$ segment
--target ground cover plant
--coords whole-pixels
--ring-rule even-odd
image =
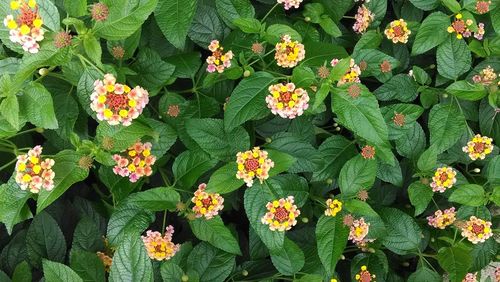
[[[0,175],[0,281],[364,281],[500,281],[499,250],[500,159],[497,145],[500,139],[499,94],[500,50],[500,1],[496,0],[181,0],[0,0]]]

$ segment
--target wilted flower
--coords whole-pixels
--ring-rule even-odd
[[[330,70],[325,66],[320,66],[322,67],[319,67],[317,71],[317,75],[321,78],[324,79],[328,78],[330,74]]]
[[[392,68],[391,64],[388,60],[384,60],[380,65],[380,70],[382,73],[386,73],[390,72]]]
[[[278,66],[286,68],[291,68],[297,65],[298,62],[302,61],[305,57],[305,52],[304,45],[296,41],[292,41],[290,35],[283,35],[280,42],[277,43],[275,49],[276,49],[275,58],[277,62]]]
[[[411,34],[411,30],[408,29],[407,24],[403,19],[398,19],[400,20],[395,20],[391,22],[389,27],[384,31],[386,37],[394,43],[407,43],[408,41],[409,35]]]
[[[488,12],[490,7],[491,1],[478,0],[476,3],[476,4],[475,8],[478,14],[484,14]]]
[[[351,214],[348,214],[343,217],[343,223],[344,225],[349,227],[353,224],[355,219],[354,218]]]
[[[91,17],[96,21],[101,22],[106,20],[109,14],[109,10],[107,5],[101,2],[97,3],[96,3],[91,6]]]
[[[269,225],[270,230],[275,231],[286,231],[290,229],[297,224],[296,218],[301,214],[297,207],[294,203],[294,197],[289,195],[286,199],[284,198],[267,203],[266,207],[268,211],[261,219],[261,222],[264,224]]]
[[[467,143],[467,145],[462,148],[465,153],[468,153],[471,160],[475,160],[479,159],[483,160],[486,156],[487,155],[491,153],[493,149],[493,147],[492,143],[493,139],[486,136],[481,136],[479,133],[472,138],[472,140]]]
[[[463,21],[462,17],[464,17],[460,13],[455,16],[455,19],[447,29],[448,33],[456,33],[456,38],[459,39],[470,37],[470,36],[472,34],[471,29],[467,28],[473,24],[472,20]]]
[[[220,45],[218,40],[212,40],[208,48],[212,52],[211,56],[207,57],[206,61],[208,65],[206,70],[211,73],[215,72],[222,73],[225,68],[229,68],[231,65],[231,60],[233,57],[232,51],[229,51],[223,54],[223,47]]]
[[[298,9],[300,5],[303,0],[277,0],[277,3],[282,4],[284,4],[284,9],[287,10],[288,10],[293,7],[294,8]]]
[[[358,85],[354,84],[348,87],[348,92],[349,96],[350,96],[355,99],[356,98],[361,94],[361,89]]]
[[[252,52],[256,54],[262,54],[264,52],[264,48],[263,44],[258,42],[254,42],[251,47]]]
[[[123,59],[124,55],[125,55],[125,51],[123,47],[119,45],[115,46],[113,46],[111,50],[111,53],[114,58],[119,60]]]
[[[15,11],[15,15],[10,14],[5,17],[3,23],[9,30],[9,38],[13,43],[17,43],[21,45],[24,51],[31,53],[37,53],[40,47],[38,43],[44,39],[44,30],[42,29],[43,21],[38,11],[39,8],[35,0],[15,0],[10,2],[10,8]]]
[[[461,281],[464,282],[477,282],[477,273],[467,273],[467,274],[463,280]]]
[[[141,236],[147,251],[149,258],[160,261],[167,260],[171,259],[176,253],[180,248],[180,244],[174,244],[172,241],[172,236],[174,232],[173,226],[169,225],[166,229],[163,237],[160,232],[148,230],[146,233],[146,236]]]
[[[375,282],[376,275],[370,273],[365,265],[363,265],[362,267],[361,265],[360,272],[354,276],[357,282]]]
[[[194,196],[191,200],[195,205],[192,209],[195,214],[197,218],[203,217],[203,215],[206,219],[210,219],[217,215],[219,211],[223,209],[224,198],[217,193],[209,193],[205,192],[206,187],[206,183],[201,183],[198,187],[197,191],[195,191]]]
[[[54,46],[59,49],[67,47],[71,45],[72,35],[67,32],[63,31],[57,33],[54,38]]]
[[[359,66],[355,63],[354,59],[350,58],[350,66],[342,78],[338,81],[337,86],[340,86],[346,83],[354,82],[359,83],[360,81],[361,70]],[[339,59],[334,58],[330,63],[332,67],[336,66],[338,64],[339,60]]]
[[[173,104],[168,106],[167,115],[171,117],[177,117],[179,115],[180,111],[179,105],[175,104]]]
[[[497,79],[498,75],[496,74],[494,69],[490,66],[487,66],[487,67],[479,72],[479,74],[474,75],[473,78],[472,78],[475,83],[480,83],[484,85],[488,85],[492,83],[493,81]]]
[[[250,187],[253,185],[254,178],[258,178],[261,183],[269,177],[269,170],[274,166],[274,162],[268,158],[268,153],[258,147],[254,147],[253,150],[249,150],[245,152],[241,152],[237,153],[237,159],[238,171],[236,175],[237,179],[243,179],[247,186]]]
[[[268,89],[271,94],[266,97],[266,102],[268,107],[274,115],[278,115],[285,118],[293,119],[298,116],[301,116],[304,112],[309,106],[309,97],[307,91],[301,88],[295,88],[295,83],[278,83],[280,84],[270,85]]]
[[[474,244],[485,242],[488,239],[493,235],[491,228],[492,223],[476,217],[472,215],[467,222],[466,220],[465,226],[463,226],[461,235],[465,237]]]
[[[149,93],[139,85],[132,89],[126,85],[116,83],[116,78],[111,74],[106,74],[103,80],[96,80],[94,83],[94,91],[90,96],[91,101],[90,108],[97,113],[97,117],[100,121],[105,120],[111,125],[117,125],[121,123],[122,125],[127,126],[131,124],[132,120],[138,117],[142,112],[149,100]]]
[[[104,268],[106,272],[110,272],[110,270],[112,263],[112,257],[111,257],[104,253],[99,251],[96,253],[99,258],[102,262],[104,266]]]
[[[375,155],[375,149],[374,147],[369,145],[365,145],[362,149],[361,154],[364,159],[374,159]]]
[[[43,147],[37,145],[28,151],[28,153],[17,157],[17,161],[15,169],[16,173],[15,180],[19,185],[22,190],[29,189],[30,192],[35,193],[39,193],[41,189],[45,189],[47,191],[51,191],[54,187],[54,180],[55,174],[52,168],[55,163],[53,159],[45,158],[43,161],[41,156]]]
[[[402,113],[395,113],[393,119],[392,119],[395,125],[400,126],[400,127],[404,126],[405,122],[405,115]]]
[[[342,209],[342,202],[336,199],[329,199],[326,201],[326,205],[327,207],[324,213],[327,216],[331,216],[335,217],[339,211],[340,212]]]
[[[456,214],[455,209],[456,208],[452,207],[443,211],[439,210],[435,211],[434,216],[429,216],[427,217],[428,223],[429,225],[434,227],[435,228],[444,229],[448,226],[454,223],[456,219]]]
[[[433,177],[432,178],[433,182],[429,185],[431,186],[433,191],[436,192],[440,192],[442,193],[451,188],[456,182],[456,171],[455,171],[450,167],[446,167],[446,166],[437,169]]]
[[[485,23],[478,23],[478,29],[475,33],[474,31],[474,37],[479,40],[482,40],[485,33],[484,24]]]
[[[359,200],[366,202],[368,200],[369,196],[369,195],[367,190],[361,190],[356,194],[358,195],[356,195]]]
[[[138,141],[133,145],[126,150],[121,153],[123,154],[117,154],[113,155],[113,159],[116,163],[113,169],[114,174],[124,177],[129,177],[130,182],[137,182],[138,179],[145,176],[150,176],[152,173],[152,164],[153,166],[157,158],[153,155],[151,155],[151,150],[152,144],[148,142],[144,144]]]
[[[364,4],[359,7],[358,8],[357,13],[355,16],[356,21],[353,26],[354,33],[355,32],[360,33],[364,33],[368,28],[371,23],[374,20],[375,16]]]

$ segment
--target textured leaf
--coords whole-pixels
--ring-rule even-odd
[[[340,171],[339,180],[339,185],[341,190],[344,195],[351,196],[355,196],[359,191],[364,190],[369,190],[372,186],[375,180],[376,176],[377,168],[377,164],[375,160],[366,160],[359,155],[354,157],[347,161]]]
[[[202,4],[198,4],[197,10],[190,29],[188,33],[189,38],[196,43],[202,47],[207,48],[211,41],[215,38],[222,38],[224,34],[224,24],[218,16],[216,11],[213,7],[206,5]]]
[[[146,250],[143,243],[138,236],[127,236],[119,246],[114,255],[109,277],[109,281],[136,281],[140,282],[145,281],[153,281],[153,271],[150,259],[147,254]]]
[[[146,135],[153,136],[154,134],[153,130],[145,124],[135,119],[130,126],[116,125],[110,125],[105,121],[101,123],[97,126],[96,133],[96,138],[100,143],[105,138],[112,138],[114,146],[112,150],[118,152],[123,151],[132,145]]]
[[[430,145],[431,143],[438,153],[448,149],[455,144],[462,135],[466,128],[466,124],[464,116],[456,106],[452,104],[438,104],[433,107],[430,112],[429,117]]]
[[[460,76],[468,71],[471,67],[471,62],[472,60],[470,51],[467,45],[464,40],[457,40],[454,36],[450,35],[446,37],[446,39],[437,49],[436,57],[437,59],[437,69],[440,75],[447,78],[455,80]]]
[[[180,197],[179,193],[171,188],[167,187],[157,187],[159,188],[154,188],[144,191],[132,194],[127,199],[128,202],[150,211],[158,211],[169,210],[173,211],[176,209],[176,205],[180,202]]]
[[[385,223],[387,230],[387,235],[382,240],[383,245],[395,253],[402,255],[409,253],[407,252],[417,250],[420,244],[422,231],[413,218],[398,209],[392,208],[383,208],[380,215]]]
[[[175,66],[166,62],[162,61],[161,57],[154,50],[147,48],[141,48],[136,61],[131,67],[138,75],[131,76],[129,79],[134,85],[139,85],[147,90],[151,96],[155,96],[166,83],[170,78],[174,72]]]
[[[399,74],[394,76],[388,81],[382,85],[374,91],[374,94],[380,101],[398,100],[402,102],[410,102],[416,99],[418,92],[418,86],[413,78],[405,74]]]
[[[19,186],[12,177],[7,183],[0,186],[0,220],[5,226],[9,234],[11,234],[13,229],[14,225],[27,219],[32,218],[32,213],[26,205],[27,200],[32,197],[29,191],[22,191]]]
[[[415,208],[415,216],[419,215],[425,211],[434,194],[430,186],[425,185],[420,182],[414,182],[408,187],[408,191],[409,199],[411,203]]]
[[[297,160],[295,164],[287,170],[290,172],[311,172],[315,171],[323,165],[323,161],[317,150],[313,146],[294,135],[286,133],[280,133],[272,137],[272,142],[267,145],[270,149],[278,150],[282,152],[286,153],[292,156]]]
[[[133,204],[129,204],[125,202],[117,207],[110,217],[107,229],[107,238],[110,244],[115,245],[119,244],[128,238],[137,237],[147,228],[154,219],[154,215],[153,213]],[[133,244],[130,242],[119,245],[129,244]]]
[[[47,129],[58,129],[58,121],[55,114],[53,102],[51,94],[44,86],[38,83],[32,83],[26,90],[23,95],[19,96],[19,101],[21,112],[25,115],[29,122],[30,122],[36,126]]]
[[[173,164],[172,169],[177,184],[181,185],[183,187],[191,187],[198,179],[202,175],[216,164],[217,160],[211,158],[207,155],[201,152],[185,151],[176,158]]]
[[[462,81],[457,81],[453,83],[446,88],[446,92],[450,93],[460,99],[469,100],[474,101],[479,100],[486,96],[487,94],[485,87],[481,84],[473,84],[464,80]]]
[[[255,16],[255,12],[254,8],[249,0],[221,0],[215,2],[217,11],[226,24],[227,25],[232,28],[234,28],[233,21],[239,18],[252,18]]]
[[[66,242],[63,234],[56,221],[47,213],[43,212],[38,214],[33,220],[28,230],[26,241],[27,250],[31,265],[38,267],[42,266],[42,259],[44,258],[58,262],[64,262],[66,251]]]
[[[451,282],[460,282],[465,276],[468,272],[468,270],[472,263],[472,259],[469,254],[469,252],[459,247],[444,247],[439,250],[437,255],[437,259],[441,267],[449,274],[449,278]]]
[[[291,239],[285,238],[284,244],[282,248],[276,249],[271,249],[270,252],[271,256],[271,260],[273,264],[279,272],[285,275],[293,275],[302,269],[304,265],[305,261],[304,253]]]
[[[231,232],[224,224],[221,218],[218,216],[211,219],[200,218],[193,220],[189,222],[191,229],[196,237],[202,241],[206,241],[215,247],[227,252],[237,255],[242,255],[239,247],[238,242]]]
[[[316,226],[316,235],[318,254],[321,261],[327,272],[333,274],[335,270],[335,267],[341,256],[346,246],[349,233],[348,228],[343,223],[342,217],[339,215],[332,217],[322,215],[319,219]]]
[[[348,140],[343,137],[338,135],[335,135],[328,138],[319,146],[318,150],[324,160],[324,166],[320,170],[314,171],[313,176],[313,180],[320,181],[329,179],[337,178],[343,165],[357,153],[354,143]]]
[[[179,49],[183,49],[190,25],[191,25],[196,10],[197,0],[189,0],[185,1],[177,0],[167,0],[165,1],[160,1],[154,12],[156,21],[162,32],[170,43]]]
[[[447,15],[440,12],[435,12],[427,16],[424,20],[421,25],[417,33],[413,46],[412,51],[412,55],[416,55],[424,53],[429,50],[437,46],[449,38],[447,31],[447,27],[450,25],[450,21]],[[424,0],[420,1],[414,0],[412,2],[416,7],[420,7],[417,2],[427,2],[436,3],[436,0]],[[435,7],[430,6],[431,9]]]
[[[440,275],[434,271],[426,267],[420,267],[417,271],[411,274],[408,278],[408,282],[416,282],[423,281],[434,282],[438,282],[442,281],[442,279],[441,275]]]
[[[47,260],[43,260],[43,270],[45,281],[61,282],[70,281],[79,282],[83,282],[82,278],[75,272],[67,266],[63,264]]]
[[[223,281],[229,276],[235,264],[235,256],[231,254],[222,251],[204,242],[202,242],[192,249],[187,260],[187,269],[196,271],[200,277],[200,281],[212,282]]]
[[[236,178],[237,166],[236,162],[231,162],[216,170],[211,176],[206,188],[206,191],[209,192],[223,194],[229,193],[239,188],[244,185],[244,181]]]
[[[485,192],[482,186],[474,184],[466,184],[464,185],[458,185],[457,187],[449,197],[449,201],[458,203],[463,205],[472,206],[482,206],[485,202]]]
[[[95,253],[88,252],[82,251],[75,251],[71,251],[70,265],[73,270],[86,282],[96,282],[105,281],[105,272],[103,263]]]

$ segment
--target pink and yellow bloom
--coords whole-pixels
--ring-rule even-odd
[[[391,22],[389,26],[384,32],[385,36],[386,34],[387,39],[392,40],[393,43],[407,43],[408,41],[409,35],[411,34],[411,30],[408,29],[407,24],[403,19],[398,19],[400,20],[395,20]]]
[[[462,228],[462,236],[467,238],[468,240],[474,244],[485,242],[488,239],[493,235],[491,228],[492,223],[488,221],[478,218],[472,215]]]
[[[364,33],[368,28],[370,24],[374,21],[375,17],[375,16],[364,4],[359,7],[358,6],[357,14],[353,17],[355,17],[356,21],[353,26],[353,28],[354,32],[359,33]]]
[[[293,7],[294,8],[298,9],[303,0],[277,0],[277,3],[282,4],[284,4],[284,9],[287,10],[288,10]]]
[[[210,219],[218,215],[219,211],[223,209],[224,198],[217,193],[209,193],[205,192],[206,187],[206,183],[201,183],[198,187],[194,194],[194,197],[192,197],[191,202],[195,204],[192,209],[195,214],[196,218],[205,217],[206,219]]]
[[[174,231],[174,227],[170,225],[166,228],[164,236],[160,232],[148,230],[146,233],[146,236],[141,236],[149,257],[152,259],[160,261],[167,260],[171,259],[180,249],[180,244],[175,244],[172,242],[172,238]]]
[[[294,196],[288,196],[287,198],[283,198],[276,200],[267,203],[266,207],[268,211],[261,219],[262,224],[269,225],[269,229],[273,231],[286,231],[290,229],[297,224],[296,218],[300,215],[300,211],[294,203]]]
[[[467,274],[463,280],[461,281],[464,282],[477,282],[477,273],[467,273]]]
[[[342,209],[342,202],[336,199],[329,199],[326,201],[326,205],[327,207],[324,212],[325,216],[330,216],[335,217]]]
[[[17,156],[17,161],[15,169],[16,173],[15,180],[19,185],[22,190],[29,189],[30,192],[35,193],[39,193],[42,188],[47,191],[51,191],[54,187],[54,180],[55,174],[52,168],[54,165],[54,160],[49,158],[42,159],[41,155],[42,153],[42,147],[38,145],[29,150],[27,154]]]
[[[467,143],[467,145],[462,148],[464,152],[468,154],[471,160],[475,160],[479,159],[483,160],[486,156],[487,155],[491,153],[493,149],[493,147],[492,143],[493,139],[486,136],[481,136],[479,133],[472,138],[472,140]]]
[[[258,147],[252,148],[254,149],[243,152],[239,152],[237,155],[237,165],[238,171],[236,175],[237,179],[243,179],[247,186],[250,187],[253,185],[254,178],[260,179],[260,184],[269,177],[269,170],[274,166],[274,162],[268,158],[268,153]]]
[[[476,3],[475,9],[478,14],[484,14],[488,12],[489,12],[490,6],[492,2],[491,1],[479,0]]]
[[[365,265],[363,265],[362,267],[361,265],[360,271],[359,273],[355,275],[355,280],[358,282],[375,282],[376,275],[370,273]]]
[[[304,112],[309,106],[309,97],[307,91],[301,88],[296,88],[294,83],[278,83],[280,84],[270,85],[268,89],[270,93],[266,98],[267,105],[268,107],[274,115],[278,115],[284,118],[293,119],[298,116],[301,116]]]
[[[296,41],[292,41],[290,35],[284,35],[281,37],[281,41],[276,44],[276,49],[275,58],[279,67],[290,68],[294,67],[301,61],[305,58],[305,52],[304,45]]]
[[[354,59],[350,58],[350,66],[342,78],[338,81],[337,86],[340,86],[344,84],[353,82],[357,83],[361,82],[359,77],[361,74],[361,70],[359,66],[355,63]],[[330,63],[332,67],[336,66],[338,64],[339,60],[340,59],[334,58]]]
[[[487,67],[480,71],[479,74],[474,75],[472,79],[474,83],[480,83],[487,86],[494,82],[497,78],[498,76],[494,69],[490,66],[487,66]]]
[[[13,15],[8,15],[5,17],[3,22],[5,27],[9,28],[9,38],[13,43],[17,43],[21,45],[24,51],[31,53],[37,53],[40,47],[38,42],[42,41],[44,38],[43,21],[38,11],[39,8],[35,0],[15,0],[10,2],[10,6],[11,10],[16,11]]]
[[[113,155],[113,159],[116,164],[113,169],[114,174],[124,177],[129,177],[130,182],[137,182],[139,178],[146,176],[150,176],[152,173],[152,164],[153,166],[157,158],[153,155],[151,155],[152,144],[148,142],[144,144],[138,141],[133,145],[126,150],[121,153],[123,154],[117,154]]]
[[[96,80],[94,83],[94,91],[90,96],[91,101],[90,108],[97,113],[97,118],[101,121],[106,121],[111,125],[116,125],[121,124],[124,126],[129,126],[133,120],[139,116],[149,101],[149,93],[139,85],[132,89],[127,85],[116,83],[116,78],[111,74],[106,74],[103,80]]]
[[[432,178],[433,182],[430,185],[433,191],[442,193],[446,191],[448,189],[452,188],[453,186],[456,182],[456,171],[451,168],[452,167],[446,167],[446,166],[437,169]]]
[[[206,61],[208,65],[206,70],[211,73],[216,72],[221,73],[227,68],[231,67],[231,60],[233,57],[232,51],[230,51],[223,53],[224,48],[220,45],[218,40],[212,40],[208,48],[212,52],[211,56],[207,57]]]
[[[455,19],[447,29],[448,33],[456,33],[456,38],[458,39],[467,38],[471,36],[473,32],[468,28],[473,24],[473,20],[469,19],[465,21],[462,18],[464,17],[460,13],[455,16]]]
[[[360,219],[353,220],[351,225],[350,226],[350,230],[348,239],[352,241],[354,243],[359,247],[363,249],[365,249],[367,244],[374,241],[374,239],[370,239],[366,238],[369,232],[370,223],[365,222],[364,218],[360,218]]]
[[[439,210],[435,211],[434,215],[433,216],[429,216],[427,217],[428,223],[429,225],[435,227],[433,228],[444,229],[448,226],[454,223],[456,219],[456,214],[455,209],[456,208],[452,207],[443,211]]]

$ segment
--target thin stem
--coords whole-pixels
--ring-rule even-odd
[[[23,134],[31,132],[36,131],[39,129],[37,128],[33,128],[29,129],[26,130],[22,131],[21,131],[17,133],[16,134],[9,137],[7,138],[12,138]]]
[[[438,210],[439,210],[439,207],[433,197],[431,199]]]
[[[85,66],[87,64],[91,66],[95,69],[102,75],[104,76],[104,72],[94,64],[86,58],[80,54],[78,54],[79,59],[80,59]]]
[[[271,13],[279,4],[280,3],[276,3],[268,12],[261,20],[260,22],[263,23],[264,21]]]
[[[162,234],[164,234],[166,225],[167,211],[168,210],[164,210],[163,218],[162,227]]]
[[[17,160],[17,158],[14,158],[14,159],[10,161],[6,164],[1,167],[0,166],[0,171],[1,171],[7,168],[11,165],[15,163]]]

